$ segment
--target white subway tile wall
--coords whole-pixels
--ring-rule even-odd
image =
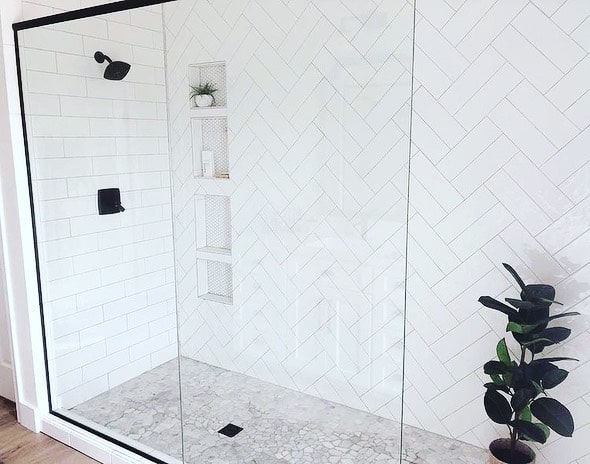
[[[573,338],[555,349],[553,353],[579,358],[566,382],[551,393],[571,407],[578,428],[571,440],[554,436],[539,452],[537,462],[544,464],[589,462],[590,355],[585,345],[589,336],[590,256],[589,251],[590,211],[590,103],[588,99],[590,3],[573,0],[472,0],[449,2],[448,13],[444,18],[429,5],[444,3],[418,0],[414,120],[412,173],[408,295],[408,327],[405,407],[409,424],[486,447],[492,439],[507,432],[487,419],[482,404],[483,362],[494,357],[495,344],[504,334],[505,320],[476,303],[480,294],[501,297],[518,295],[513,282],[501,266],[502,261],[511,263],[527,281],[553,284],[566,309],[582,311],[583,316],[566,320],[573,330]]]
[[[71,407],[177,356],[175,310],[171,200],[164,73],[163,29],[161,7],[155,6],[135,11],[64,23],[22,32],[23,69],[36,206],[42,282],[48,337],[54,407]],[[103,79],[104,66],[95,62],[93,56],[96,50],[131,64],[131,71],[123,81],[113,82]],[[97,189],[120,187],[124,214],[98,216]],[[84,6],[78,1],[61,7],[68,9]]]

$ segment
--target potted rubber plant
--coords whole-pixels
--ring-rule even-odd
[[[570,328],[551,325],[558,319],[580,314],[575,311],[552,315],[550,309],[552,304],[562,305],[555,301],[555,288],[549,285],[541,284],[527,285],[510,265],[502,264],[520,286],[520,299],[506,298],[506,304],[488,296],[479,297],[479,302],[488,308],[504,314],[508,320],[506,332],[511,334],[518,347],[517,357],[511,356],[505,338],[501,339],[496,346],[497,358],[484,364],[484,373],[490,376],[491,381],[485,384],[484,407],[489,418],[495,423],[507,425],[511,437],[494,440],[490,445],[490,464],[529,464],[535,462],[535,453],[525,442],[545,443],[551,430],[564,437],[571,437],[574,430],[574,421],[570,412],[564,405],[550,396],[550,390],[562,383],[568,377],[568,371],[558,366],[563,361],[577,361],[576,359],[564,357],[540,357],[546,348],[565,341],[571,334]]]
[[[214,93],[218,91],[212,83],[208,82],[195,86],[191,86],[190,98],[194,100],[195,106],[200,107],[208,107],[212,106],[215,102]]]

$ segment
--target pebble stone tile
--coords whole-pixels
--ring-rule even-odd
[[[92,422],[172,457],[174,462],[183,461],[188,464],[358,464],[381,463],[425,464],[485,464],[487,453],[482,449],[408,426],[404,426],[404,449],[400,454],[400,424],[390,420],[278,386],[250,377],[181,357],[181,386],[179,390],[178,360],[170,361],[73,408],[72,412]],[[243,427],[243,431],[231,439],[217,432],[229,423]]]

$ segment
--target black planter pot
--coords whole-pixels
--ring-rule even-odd
[[[489,448],[490,453],[489,464],[534,464],[536,456],[534,451],[528,446],[521,442],[517,443],[514,453],[511,452],[511,443],[510,439],[503,438],[494,440],[490,445]]]

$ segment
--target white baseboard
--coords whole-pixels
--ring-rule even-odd
[[[16,398],[15,396],[14,381],[12,367],[8,364],[4,362],[0,362],[0,396],[8,399],[14,402]]]

